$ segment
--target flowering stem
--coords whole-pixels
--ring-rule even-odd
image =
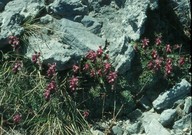
[[[182,43],[179,49],[179,57],[181,53]]]
[[[105,96],[106,96],[104,92],[103,96],[103,100],[102,109],[102,120],[104,117],[104,113],[105,107],[104,109],[105,105]]]
[[[150,80],[152,78],[148,78],[148,79],[145,83],[143,87],[141,89],[136,95],[135,97],[139,96],[143,91],[145,87]]]
[[[115,116],[114,118],[116,119],[119,114],[123,108],[124,106],[124,104],[122,104],[119,110]]]
[[[116,88],[114,91],[114,103],[113,116],[114,121],[116,118],[115,117],[116,105]]]

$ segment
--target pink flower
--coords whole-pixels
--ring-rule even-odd
[[[148,62],[150,63],[147,64],[148,69],[151,70],[154,68],[154,64],[152,60]]]
[[[47,73],[48,77],[53,76],[56,74],[56,63],[52,64],[48,64],[49,68],[47,71]]]
[[[85,71],[89,70],[89,64],[85,63],[84,67],[83,68],[84,72]]]
[[[101,57],[100,56],[103,54],[103,50],[100,45],[99,48],[97,51],[97,56]]]
[[[160,45],[162,43],[161,38],[162,37],[157,37],[155,43],[156,45]]]
[[[100,68],[97,72],[98,75],[101,76],[102,76],[102,70]]]
[[[8,40],[9,44],[11,44],[14,50],[16,50],[19,46],[20,43],[19,38],[18,38],[15,36],[9,36],[8,38],[9,42]]]
[[[48,83],[47,90],[49,90],[51,92],[57,91],[56,90],[56,82],[52,80],[49,84]]]
[[[84,118],[87,118],[89,115],[89,111],[84,111],[83,114]]]
[[[155,59],[157,58],[157,51],[155,50],[153,50],[151,54],[152,58]]]
[[[185,57],[180,57],[178,61],[179,66],[180,66],[184,65],[185,61]]]
[[[77,77],[73,77],[69,80],[70,84],[70,87],[73,91],[76,90],[77,86],[78,88],[79,79]]]
[[[170,44],[167,44],[166,47],[166,51],[167,53],[171,53],[172,51]]]
[[[73,72],[76,73],[78,72],[79,68],[79,66],[73,65]]]
[[[148,45],[149,41],[150,40],[145,37],[142,41],[142,48],[144,48],[145,49]]]
[[[44,94],[43,94],[46,100],[49,100],[50,98],[50,91],[48,90],[46,90]]]
[[[154,70],[156,71],[160,70],[160,69],[162,65],[161,66],[162,62],[162,58],[156,58],[154,61]]]
[[[92,69],[90,73],[90,76],[93,77],[94,77],[96,73],[95,74],[95,70]]]
[[[91,50],[91,52],[90,50],[86,56],[86,58],[90,60],[95,61],[97,56],[96,52]]]
[[[165,74],[167,75],[171,74],[172,70],[172,65],[170,64],[166,64],[165,69]]]
[[[21,120],[22,116],[23,115],[17,114],[13,116],[13,119],[14,123],[19,123]]]
[[[46,100],[49,100],[50,98],[50,94],[56,91],[57,85],[56,87],[56,82],[52,80],[47,86],[44,94]]]
[[[35,50],[35,54],[32,55],[32,61],[33,63],[37,63],[38,60],[41,60],[39,59],[40,55],[40,52],[37,53]]]
[[[110,70],[111,66],[112,65],[108,63],[104,63],[104,72],[106,73]]]
[[[172,59],[171,58],[167,58],[166,63],[168,64],[172,64]]]
[[[108,83],[113,84],[114,84],[115,81],[117,77],[117,72],[110,72],[108,76],[107,77]]]
[[[169,58],[166,60],[165,71],[165,75],[167,75],[171,74],[172,70],[172,60],[173,59]]]
[[[21,71],[22,64],[23,63],[19,61],[15,63],[12,69],[12,71],[16,74],[20,69]]]

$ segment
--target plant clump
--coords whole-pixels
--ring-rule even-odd
[[[139,43],[135,43],[134,49],[136,53],[135,63],[132,63],[132,68],[134,68],[131,73],[126,73],[130,76],[120,76],[113,66],[108,49],[109,44],[107,41],[103,47],[99,46],[97,50],[90,50],[78,61],[72,66],[70,70],[59,72],[57,70],[57,63],[49,63],[48,65],[44,65],[41,59],[43,57],[41,52],[34,51],[30,59],[26,58],[20,51],[22,43],[18,37],[14,36],[9,36],[9,43],[12,48],[10,51],[5,53],[1,50],[0,63],[0,95],[2,95],[0,102],[0,120],[2,129],[6,131],[10,129],[21,131],[24,130],[24,134],[45,134],[49,133],[54,134],[79,134],[89,128],[88,122],[91,122],[93,118],[100,119],[111,119],[115,121],[117,117],[127,114],[134,110],[139,97],[145,94],[145,90],[149,91],[156,86],[159,82],[167,84],[161,86],[164,88],[171,87],[183,78],[190,80],[189,70],[191,61],[190,55],[185,53],[180,44],[172,45],[168,43],[164,43],[161,36],[157,36],[154,42],[145,37]]]
[[[45,65],[42,64],[41,60],[41,56],[40,52],[36,52],[31,56],[31,60],[25,57],[20,51],[22,42],[20,42],[18,37],[10,36],[9,42],[13,49],[5,53],[1,51],[0,60],[0,93],[1,97],[0,106],[0,120],[1,134],[11,132],[15,130],[23,134],[60,134],[64,135],[71,134],[79,134],[81,131],[89,129],[87,123],[84,119],[83,115],[72,100],[70,96],[66,94],[64,87],[61,87],[62,83],[65,84],[65,82],[59,83],[57,76],[56,63]],[[48,68],[46,71],[46,66]]]
[[[134,46],[133,46],[136,53],[136,57],[137,61],[134,66],[139,68],[133,73],[133,76],[134,74],[136,79],[133,79],[132,86],[137,83],[139,87],[135,87],[135,89],[139,89],[139,91],[135,92],[135,95],[140,95],[144,94],[144,91],[148,89],[148,91],[152,90],[156,85],[157,87],[158,85],[157,90],[163,90],[168,89],[172,87],[177,83],[181,81],[184,78],[191,82],[190,72],[191,64],[191,57],[182,46],[184,45],[180,44],[173,44],[167,43],[163,41],[163,37],[161,35],[157,35],[154,41],[150,40],[146,37],[145,37],[140,41],[142,42],[136,42]],[[160,82],[165,85],[159,85],[159,81]]]
[[[114,68],[112,64],[111,63],[110,57],[107,50],[109,44],[106,43],[104,47],[100,46],[99,47],[96,51],[92,50],[89,50],[81,60],[73,65],[70,73],[69,74],[68,80],[69,84],[68,85],[70,94],[77,103],[77,104],[81,110],[85,110],[89,112],[90,113],[86,113],[86,118],[88,117],[87,114],[90,114],[89,118],[95,118],[95,117],[99,118],[99,117],[103,118],[111,116],[114,118],[115,114],[116,116],[117,111],[123,112],[122,107],[124,104],[125,106],[130,102],[131,98],[131,94],[128,94],[130,98],[124,99],[127,97],[123,97],[121,93],[124,91],[128,91],[123,88],[118,84],[120,80],[118,73]],[[118,102],[116,98],[120,98],[118,100]]]

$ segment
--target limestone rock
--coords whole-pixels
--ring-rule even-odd
[[[53,63],[56,62],[58,71],[59,70],[64,70],[69,68],[79,60],[81,56],[86,54],[88,50],[97,50],[100,45],[104,45],[104,40],[98,37],[87,30],[82,24],[65,19],[57,20],[53,18],[51,19],[49,15],[48,20],[52,20],[50,21],[52,22],[47,24],[47,28],[51,28],[53,31],[52,35],[47,35],[47,33],[42,33],[41,35],[31,36],[30,35],[29,40],[30,45],[27,49],[27,53],[26,54],[30,59],[34,51],[41,52],[43,64]]]
[[[132,121],[137,121],[142,115],[142,113],[140,109],[137,109],[135,110],[129,114],[128,113],[128,118]]]
[[[113,65],[114,65],[117,72],[118,70],[120,74],[122,74],[129,70],[131,67],[131,62],[135,54],[133,48],[131,44],[129,44],[129,41],[127,37],[125,36],[121,36],[123,37],[119,38],[119,43],[118,41],[116,45],[112,45],[110,48],[110,52],[112,56],[112,59],[114,59]]]
[[[4,42],[8,36],[12,35],[16,36],[20,36],[24,31],[24,27],[23,29],[22,25],[27,17],[37,16],[42,8],[43,8],[42,4],[37,3],[31,0],[32,1],[26,0],[17,0],[11,1],[7,0],[7,1],[5,0],[7,4],[6,5],[3,12],[0,15],[0,24],[1,29],[0,30],[0,43]],[[4,44],[0,46],[0,48],[3,46],[5,46],[5,44]]]
[[[192,124],[191,121],[192,115],[190,114],[189,114],[185,116],[179,120],[174,123],[173,127],[173,131],[175,135],[182,135],[180,134],[184,135],[182,134],[190,135],[191,133],[191,128]]]
[[[187,114],[191,112],[192,110],[192,97],[187,97],[185,100],[184,109],[183,110],[185,114]]]
[[[158,121],[159,115],[155,113],[154,113],[147,112],[143,114],[142,123],[143,127],[144,125],[145,133],[148,135],[171,135],[168,130],[163,127]]]
[[[146,134],[149,135],[161,135],[159,134],[164,135],[171,135],[169,131],[162,126],[157,120],[153,119],[149,124],[150,125],[144,125],[145,131]]]
[[[191,84],[184,79],[182,79],[182,81],[174,86],[174,87],[169,90],[165,92],[160,94],[157,99],[153,101],[153,105],[155,109],[160,110],[170,108],[176,101],[185,97],[190,93]]]
[[[90,16],[84,16],[84,17],[81,21],[82,24],[89,29],[92,33],[96,34],[100,32],[101,30],[102,24],[97,21],[97,20]]]
[[[129,134],[136,134],[141,133],[142,129],[141,125],[142,127],[142,123],[139,121],[135,123],[130,125],[128,128],[127,126],[127,130]]]
[[[91,133],[94,135],[106,135],[104,133],[98,130],[93,130],[91,127]]]
[[[122,135],[123,133],[123,129],[119,126],[113,126],[112,129],[113,134],[116,135]]]
[[[167,126],[171,125],[173,122],[174,118],[175,118],[177,113],[176,110],[177,109],[169,109],[165,110],[161,113],[159,121],[162,125],[166,127]]]
[[[83,3],[79,0],[55,0],[54,2],[49,5],[49,11],[48,9],[49,14],[50,14],[57,17],[62,17],[69,18],[73,17],[77,15],[86,15],[88,12],[88,7],[86,5],[82,4]]]

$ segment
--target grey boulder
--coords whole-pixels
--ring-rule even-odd
[[[169,131],[165,128],[158,122],[159,116],[158,114],[149,112],[145,112],[147,113],[143,113],[142,124],[144,128],[146,134],[149,135],[171,135]]]
[[[48,33],[46,33],[46,29],[43,29],[42,34],[38,35],[32,35],[28,37],[29,42],[30,44],[28,48],[27,49],[26,54],[30,59],[34,51],[41,52],[43,64],[54,63],[54,61],[57,65],[57,69],[60,70],[64,70],[69,68],[79,60],[81,56],[85,55],[89,50],[97,50],[100,45],[104,45],[104,40],[88,31],[82,24],[65,19],[57,20],[48,16],[47,16],[42,19],[41,19],[43,23],[47,23],[46,27],[48,32]],[[50,29],[48,28],[51,28],[52,33],[48,35]],[[50,21],[51,23],[48,23]]]
[[[54,16],[55,17],[71,17],[69,18],[73,17],[77,15],[84,15],[88,14],[88,7],[85,5],[79,0],[55,0],[54,2],[50,4],[48,9],[48,13]]]
[[[176,135],[191,135],[191,128],[192,124],[191,121],[192,115],[190,114],[187,115],[183,117],[179,120],[174,123],[173,128],[173,133]]]
[[[102,25],[101,23],[100,23],[94,18],[90,16],[84,16],[82,20],[81,21],[82,24],[90,30],[88,31],[90,31],[95,34],[96,34],[100,33]]]
[[[122,135],[124,131],[123,131],[122,127],[118,126],[113,126],[112,129],[113,134],[116,135]]]
[[[29,0],[17,0],[11,1],[7,0],[6,2],[8,2],[5,7],[3,12],[0,15],[0,22],[1,26],[0,37],[0,44],[1,42],[0,48],[2,48],[8,43],[6,42],[5,42],[7,37],[11,35],[15,36],[19,36],[24,33],[23,23],[28,22],[25,20],[27,20],[26,18],[34,17],[37,16],[44,7],[42,4]]]
[[[164,126],[165,126],[165,127],[170,125],[173,124],[174,118],[175,118],[177,114],[176,109],[166,109],[168,110],[164,110],[161,114],[159,120],[160,123]]]
[[[185,114],[187,114],[191,112],[192,110],[192,97],[187,97],[185,100],[184,109],[183,110]]]
[[[169,108],[173,106],[173,105],[176,101],[185,97],[190,93],[191,88],[191,84],[184,79],[182,79],[182,81],[174,86],[174,87],[169,90],[165,92],[160,94],[157,98],[157,99],[153,101],[153,105],[155,109],[160,110]]]

